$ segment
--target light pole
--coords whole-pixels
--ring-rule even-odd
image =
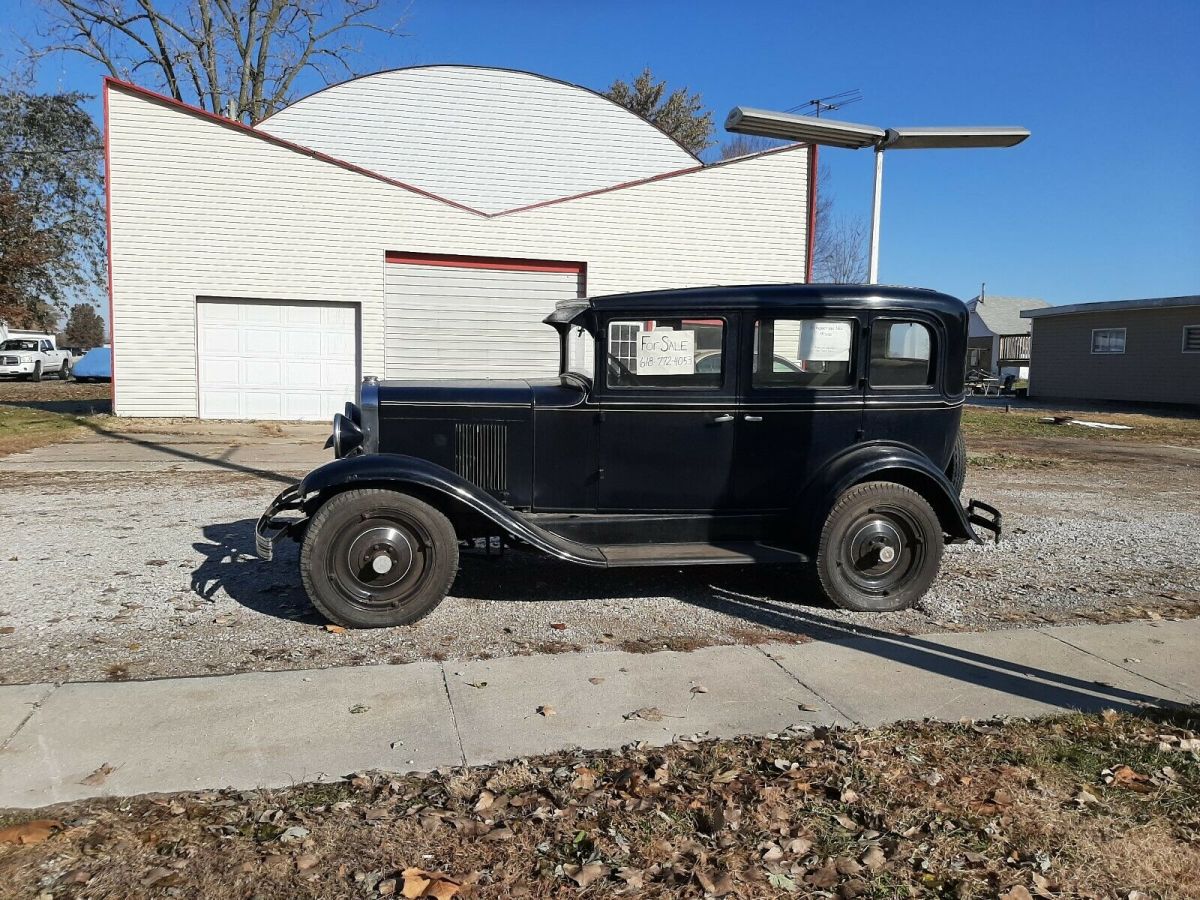
[[[725,125],[727,131],[850,149],[873,148],[875,152],[874,181],[868,272],[868,283],[878,283],[878,269],[884,153],[889,150],[965,148],[1001,148],[1014,146],[1030,136],[1029,129],[1013,126],[985,126],[881,128],[873,126],[736,106],[728,115]]]

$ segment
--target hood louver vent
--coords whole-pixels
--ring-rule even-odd
[[[464,423],[455,425],[455,470],[459,475],[488,492],[498,494],[507,494],[507,426],[502,424],[476,424]]]

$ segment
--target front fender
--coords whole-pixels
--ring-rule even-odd
[[[365,487],[382,487],[400,490],[416,487],[445,513],[467,511],[482,517],[510,536],[552,556],[584,565],[606,566],[605,558],[595,548],[559,537],[529,522],[522,516],[456,473],[427,460],[407,455],[378,453],[350,456],[327,463],[309,473],[299,484],[298,493],[304,500],[306,511],[310,516],[329,495],[347,489]]]
[[[856,447],[831,461],[810,481],[802,493],[800,509],[811,510],[822,521],[839,496],[854,485],[868,481],[890,481],[910,488],[921,494],[934,509],[946,534],[956,541],[983,542],[974,529],[965,510],[946,475],[921,454],[901,445],[882,443],[873,443]]]

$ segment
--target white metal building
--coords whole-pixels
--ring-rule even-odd
[[[552,376],[557,366],[556,335],[540,322],[558,300],[582,295],[705,284],[801,281],[805,278],[807,155],[793,146],[706,166],[651,124],[590,90],[528,73],[461,66],[429,66],[379,73],[327,88],[284,109],[252,129],[116,80],[105,83],[115,412],[122,415],[273,419],[325,418],[341,408],[365,373],[393,378]]]

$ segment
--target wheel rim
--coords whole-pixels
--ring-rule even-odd
[[[907,511],[894,507],[873,507],[854,520],[846,531],[839,550],[838,566],[848,581],[861,593],[886,596],[900,589],[921,569],[926,553],[926,547],[919,524]]]
[[[432,537],[421,524],[391,510],[374,510],[363,514],[342,529],[330,546],[325,561],[329,580],[346,601],[364,610],[377,611],[400,608],[419,591],[436,558],[436,550]]]

